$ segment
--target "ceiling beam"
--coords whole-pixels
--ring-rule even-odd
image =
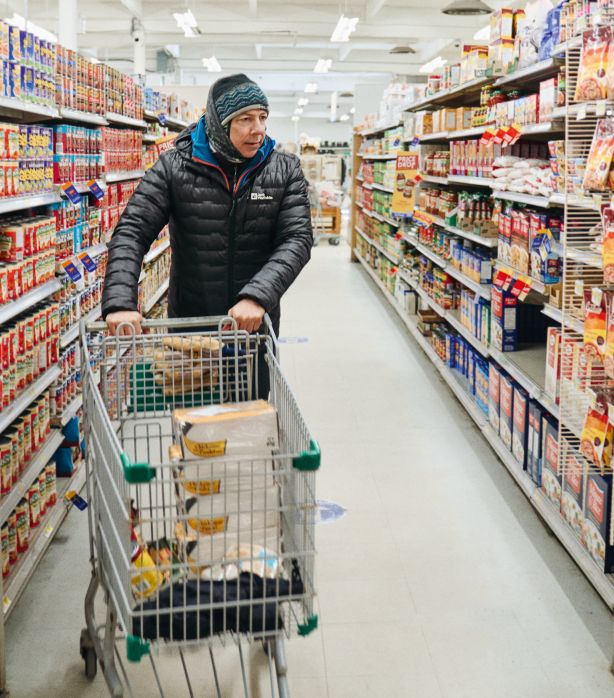
[[[121,5],[122,5],[134,16],[142,20],[142,0],[120,0]]]
[[[339,61],[345,61],[353,49],[354,48],[351,42],[349,42],[343,46],[339,48],[339,56],[338,54]]]
[[[366,9],[366,13],[367,19],[371,19],[375,18],[382,8],[386,2],[386,0],[368,0]]]
[[[248,0],[249,13],[251,17],[256,17],[258,14],[258,0]]]
[[[257,59],[262,59],[263,49],[263,45],[261,44],[255,44],[255,48]]]

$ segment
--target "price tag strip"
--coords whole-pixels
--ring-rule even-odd
[[[81,195],[77,190],[75,186],[71,181],[62,185],[61,188],[64,193],[71,202],[76,205],[80,203],[81,199]]]
[[[87,182],[88,188],[97,200],[103,199],[105,194],[104,190],[101,188],[96,180],[91,180]]]
[[[494,285],[516,297],[521,301],[525,300],[532,287],[532,278],[520,275],[508,268],[499,268],[493,281]]]

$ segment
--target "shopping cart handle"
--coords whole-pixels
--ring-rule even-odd
[[[230,325],[230,331],[236,330],[237,327],[235,319],[229,316],[204,316],[199,317],[164,319],[145,319],[141,320],[140,325],[142,329],[165,329],[170,328],[179,330],[183,329],[188,330],[194,328],[200,328],[207,326],[218,328],[226,324]],[[86,323],[85,328],[87,332],[104,332],[107,328],[107,324],[105,320]],[[277,344],[277,338],[269,315],[266,313],[263,320],[263,324],[267,332],[272,338],[275,344]]]

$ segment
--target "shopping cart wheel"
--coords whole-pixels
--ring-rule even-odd
[[[97,672],[97,658],[95,650],[91,648],[87,648],[84,653],[85,671],[86,676],[89,680],[93,680],[96,676]]]
[[[338,237],[334,237],[336,238],[330,238],[329,241],[329,245],[336,246],[338,246],[340,242]]]

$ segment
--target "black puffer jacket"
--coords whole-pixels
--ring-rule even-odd
[[[169,298],[169,317],[224,315],[240,298],[253,298],[271,315],[274,325],[278,327],[280,299],[310,258],[313,237],[306,185],[298,157],[271,150],[272,146],[263,151],[261,159],[233,194],[222,171],[213,163],[197,162],[192,159],[191,127],[178,137],[175,150],[165,153],[146,175],[124,211],[110,243],[102,306],[103,317],[114,311],[138,309],[138,283],[143,257],[165,224],[169,223],[172,251]]]

